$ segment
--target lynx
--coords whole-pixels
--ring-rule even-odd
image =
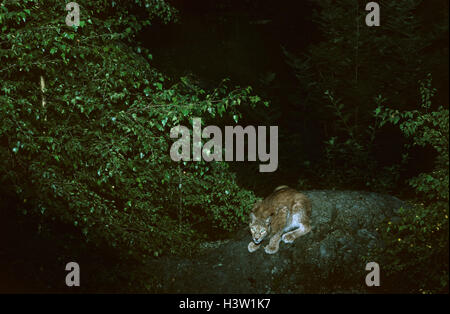
[[[311,211],[311,203],[307,196],[293,189],[286,186],[280,186],[275,189],[273,193],[263,200],[256,202],[250,214],[250,229],[252,236],[252,240],[248,246],[248,252],[255,252],[261,245],[262,241],[268,236],[270,236],[269,244],[264,247],[267,254],[274,254],[278,252],[280,240],[286,243],[292,243],[297,238],[308,233],[311,229],[310,221]]]

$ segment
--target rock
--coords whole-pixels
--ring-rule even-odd
[[[367,255],[369,249],[383,245],[376,230],[378,224],[386,218],[394,215],[396,209],[406,205],[400,200],[391,196],[365,192],[341,191],[306,191],[312,202],[312,231],[306,235],[297,239],[293,244],[281,243],[278,254],[267,255],[262,248],[253,253],[248,253],[247,246],[251,239],[248,227],[244,227],[236,233],[233,238],[226,241],[203,244],[199,254],[191,258],[164,257],[149,262],[148,272],[156,283],[154,292],[165,293],[295,293],[368,292],[365,282],[365,264],[369,261],[364,261],[362,257]]]

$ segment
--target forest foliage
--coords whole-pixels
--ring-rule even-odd
[[[413,146],[428,147],[436,152],[433,168],[429,172],[421,173],[417,176],[409,179],[408,183],[416,194],[411,208],[399,208],[397,221],[388,220],[380,228],[386,247],[382,250],[375,250],[374,255],[378,256],[386,266],[387,276],[390,281],[389,285],[396,286],[400,282],[402,287],[413,287],[412,291],[418,293],[448,292],[449,199],[449,110],[441,106],[432,111],[432,98],[436,90],[432,86],[432,81],[430,76],[420,83],[420,109],[401,112],[389,108],[379,107],[375,110],[375,115],[380,118],[381,124],[390,123],[398,126],[401,131],[406,137],[412,140],[406,144],[406,150]],[[425,268],[431,270],[424,273]]]
[[[412,209],[400,208],[396,222],[389,219],[378,229],[386,245],[371,256],[377,258],[385,265],[390,288],[399,291],[410,291],[426,293],[448,291],[448,282],[449,148],[448,69],[448,42],[448,9],[430,12],[430,7],[422,1],[415,0],[401,1],[380,1],[383,13],[383,27],[364,27],[364,18],[366,13],[356,1],[346,0],[332,2],[325,0],[319,1],[314,19],[320,27],[323,38],[318,43],[311,45],[307,53],[299,56],[285,50],[287,60],[295,72],[307,106],[315,108],[314,114],[325,120],[323,159],[311,166],[313,180],[319,181],[326,186],[383,191],[407,197],[412,203]],[[425,165],[420,163],[418,146],[427,156]],[[299,180],[299,186],[304,187],[313,182],[303,179]],[[446,6],[444,2],[434,1],[434,5]]]

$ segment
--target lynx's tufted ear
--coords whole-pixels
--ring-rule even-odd
[[[250,214],[250,220],[253,225],[254,221],[255,223],[256,217],[252,211]]]
[[[253,211],[259,207],[261,205],[262,201],[263,200],[257,200],[254,205],[252,211]]]

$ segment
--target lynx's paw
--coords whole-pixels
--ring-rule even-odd
[[[279,247],[268,245],[264,247],[264,249],[267,254],[273,254],[277,253]]]
[[[257,245],[257,243],[256,245],[253,241],[249,243],[248,247],[248,251],[251,253],[257,250],[260,246],[260,244]]]
[[[293,243],[296,238],[292,233],[287,233],[282,236],[282,241],[285,243]]]

